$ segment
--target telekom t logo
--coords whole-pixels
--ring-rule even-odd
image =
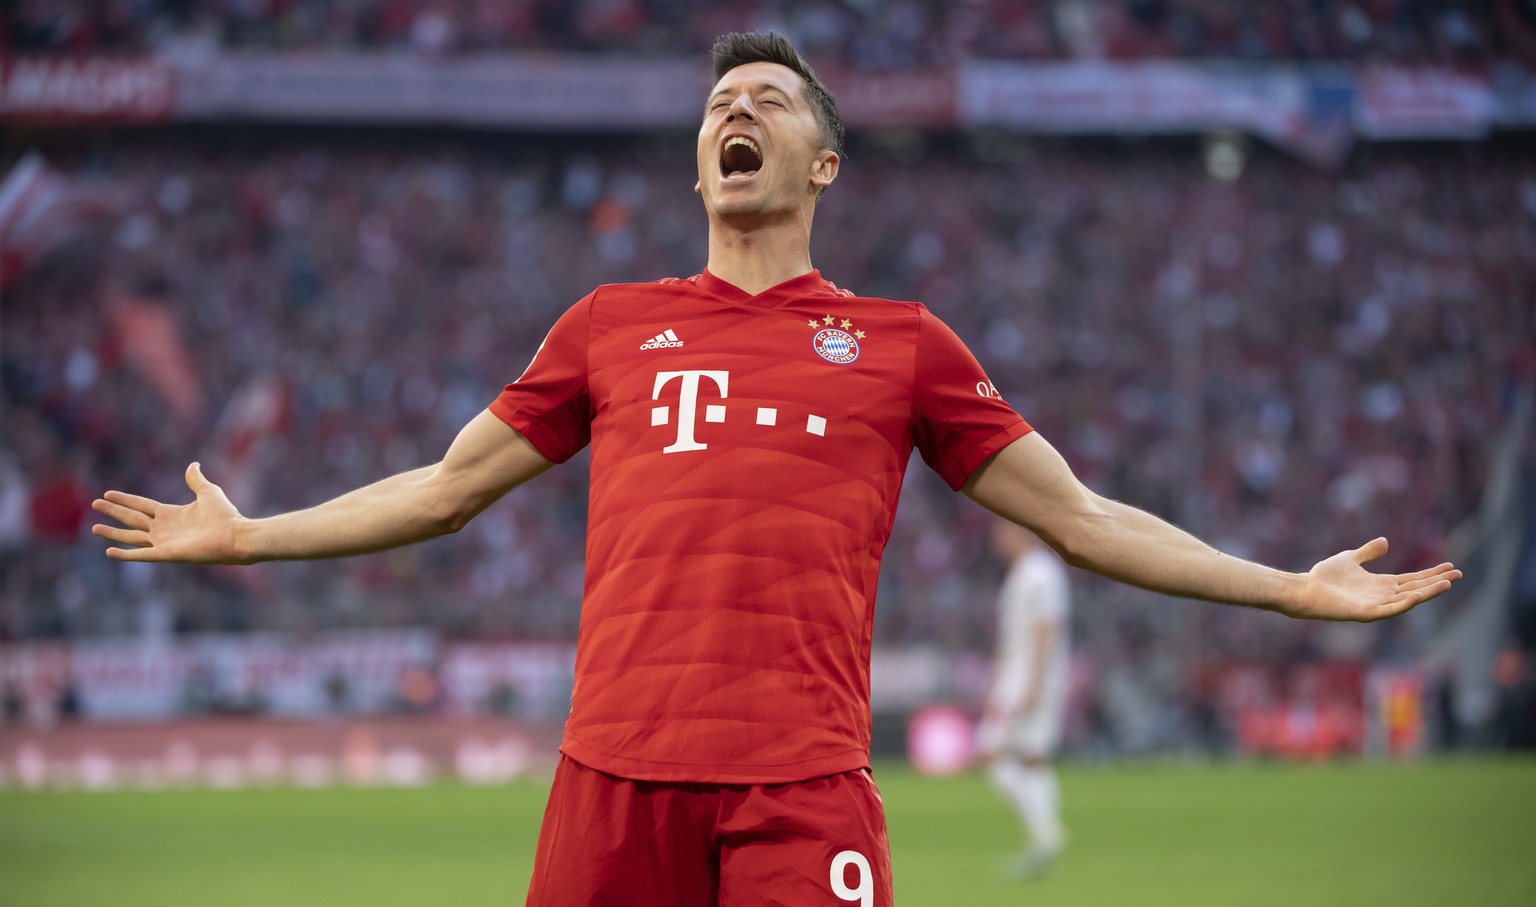
[[[675,442],[663,449],[663,453],[705,450],[707,445],[696,440],[694,436],[701,379],[707,379],[715,384],[721,400],[728,398],[729,372],[722,370],[689,370],[657,372],[653,393],[653,400],[660,400],[662,389],[674,379],[681,379],[678,406],[678,432]],[[720,404],[707,404],[704,416],[705,422],[720,423],[725,422],[725,406]],[[653,427],[668,424],[670,415],[668,405],[653,407],[651,422]]]

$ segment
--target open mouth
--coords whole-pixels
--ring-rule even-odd
[[[748,177],[758,172],[763,165],[763,158],[759,146],[751,139],[741,136],[734,136],[727,141],[720,157],[720,166],[723,179],[728,180]]]

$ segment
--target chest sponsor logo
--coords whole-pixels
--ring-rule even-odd
[[[672,443],[662,448],[664,454],[707,450],[708,444],[697,439],[700,413],[700,397],[712,387],[717,396],[707,396],[702,407],[703,423],[725,423],[728,419],[726,402],[729,398],[729,372],[725,370],[685,370],[657,372],[653,386],[652,401],[659,403],[666,397],[670,399],[669,385],[677,384],[676,434]],[[776,407],[756,406],[752,424],[760,428],[772,429],[780,427],[780,410]],[[828,422],[827,417],[807,412],[803,432],[820,437],[826,437]],[[653,406],[649,415],[652,428],[672,425],[674,412],[669,404]],[[743,419],[747,414],[738,412],[737,419]],[[720,402],[707,402],[712,398]]]
[[[673,381],[680,379],[678,406],[678,433],[674,443],[662,449],[664,453],[705,450],[707,445],[696,440],[695,435],[701,380],[706,380],[714,385],[722,401],[729,395],[729,372],[722,370],[660,371],[656,376],[651,400],[660,401],[663,388]],[[723,422],[725,410],[722,404],[707,404],[705,413],[706,421]],[[671,419],[667,406],[659,406],[652,409],[652,426],[666,425]]]

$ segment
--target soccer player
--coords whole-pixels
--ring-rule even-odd
[[[697,184],[709,221],[708,265],[693,277],[599,287],[560,316],[524,373],[463,429],[440,462],[373,483],[313,508],[259,519],[246,518],[193,463],[185,474],[195,500],[179,506],[110,490],[92,506],[119,524],[94,527],[120,560],[231,563],[356,555],[452,533],[506,493],[591,444],[591,486],[585,584],[572,706],[535,860],[530,905],[890,904],[890,867],[882,807],[869,772],[868,669],[876,578],[907,460],[914,447],[952,487],[1039,534],[1071,563],[1161,592],[1267,608],[1298,617],[1370,620],[1395,614],[1444,591],[1458,575],[1449,564],[1406,575],[1372,575],[1360,565],[1386,552],[1385,539],[1330,557],[1305,574],[1284,573],[1222,554],[1159,519],[1088,491],[1046,441],[1004,402],[959,338],[920,304],[859,297],[832,284],[810,266],[809,237],[817,199],[838,177],[843,136],[833,98],[790,44],[777,35],[731,35],[720,40],[697,143]]]
[[[1022,821],[1028,848],[1013,864],[1012,874],[1036,877],[1051,865],[1066,841],[1060,818],[1060,794],[1050,760],[1060,740],[1068,687],[1068,626],[1070,591],[1066,567],[1037,537],[1010,521],[998,520],[993,527],[993,548],[1010,566],[1000,593],[997,653],[978,738],[979,750],[991,763],[989,776]]]

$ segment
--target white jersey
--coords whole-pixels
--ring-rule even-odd
[[[1064,713],[1068,684],[1070,590],[1066,566],[1046,548],[1035,548],[1018,559],[1011,567],[1000,593],[998,643],[993,686],[989,693],[988,712],[1013,716],[1012,727],[992,729],[1028,749],[1054,749]],[[1056,632],[1040,675],[1041,687],[1036,710],[1030,714],[1017,712],[1036,669],[1035,635],[1040,622],[1055,623]]]

